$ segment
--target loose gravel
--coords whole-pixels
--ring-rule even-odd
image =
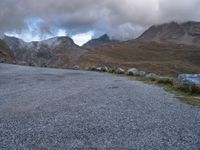
[[[157,150],[200,150],[200,108],[188,105],[175,98],[173,94],[169,94],[161,88],[153,85],[149,85],[136,81],[130,81],[121,77],[117,77],[104,73],[55,69],[50,69],[0,64],[0,150],[66,150],[77,149],[84,150],[96,149],[105,150],[109,149],[118,150],[132,150],[136,149]]]

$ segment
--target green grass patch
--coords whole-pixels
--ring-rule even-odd
[[[154,79],[150,79],[145,77],[139,77],[123,75],[119,75],[115,74],[115,75],[123,77],[127,77],[130,80],[135,80],[144,82],[144,83],[157,85],[161,87],[168,92],[169,92],[175,95],[176,98],[186,103],[191,105],[200,107],[200,94],[198,90],[197,89],[187,88],[188,89],[181,88],[179,82],[174,78],[172,79],[171,77],[169,80],[165,78],[162,78],[161,80],[158,78]]]

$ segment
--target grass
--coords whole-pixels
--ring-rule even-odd
[[[124,69],[132,68],[136,68],[148,72],[153,72],[159,75],[170,76],[176,77],[178,75],[184,73],[190,73],[192,74],[200,72],[200,54],[199,47],[169,43],[144,42],[138,42],[128,41],[126,42],[121,42],[118,44],[104,45],[98,46],[89,51],[85,53],[80,57],[76,63],[81,67],[84,68],[92,65],[97,66],[106,65],[104,66],[110,65],[115,68],[116,67],[120,67]]]
[[[175,95],[176,98],[186,103],[191,105],[200,107],[200,93],[195,91],[195,92],[190,90],[186,90],[182,88],[181,89],[179,83],[176,79],[170,80],[160,80],[159,78],[157,79],[150,79],[143,77],[139,77],[123,75],[118,75],[124,77],[128,77],[129,80],[135,80],[144,82],[144,83],[157,85],[161,87],[168,92],[169,92]],[[172,82],[173,80],[173,84]]]

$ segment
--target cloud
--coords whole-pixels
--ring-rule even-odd
[[[31,33],[34,34],[39,34],[41,37],[47,34],[55,34],[60,29],[66,30],[67,34],[72,36],[78,34],[93,31],[95,37],[103,33],[107,33],[116,38],[121,39],[127,39],[136,37],[148,27],[154,24],[158,24],[171,21],[177,21],[182,22],[190,20],[200,21],[200,0],[125,0],[121,1],[117,0],[54,0],[1,0],[0,5],[0,33],[11,32],[19,33],[22,32],[29,32],[33,27],[29,24],[34,24],[33,21],[41,20],[41,22],[36,24],[36,29],[37,33]],[[31,19],[33,23],[29,23]]]
[[[72,38],[77,45],[81,46],[87,42],[87,41],[91,40],[94,33],[92,32],[86,32],[88,33],[77,34],[73,36],[72,37]]]

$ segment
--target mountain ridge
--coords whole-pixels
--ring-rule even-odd
[[[79,57],[82,53],[87,51],[75,44],[71,38],[67,36],[57,37],[56,37],[41,41],[26,42],[20,39],[13,37],[9,37],[7,36],[3,39],[8,46],[9,44],[9,47],[12,52],[19,62],[20,63],[27,65],[41,66],[64,67]]]
[[[90,40],[96,42],[89,42],[89,47],[83,46],[81,47],[75,44],[70,37],[57,37],[42,41],[28,43],[16,38],[11,38],[7,37],[8,39],[1,42],[7,43],[6,50],[2,51],[5,46],[0,49],[5,55],[0,55],[0,59],[2,57],[8,58],[5,61],[15,59],[18,64],[63,68],[68,68],[78,64],[83,69],[94,65],[97,66],[103,66],[103,65],[115,67],[125,67],[123,68],[135,67],[148,72],[153,72],[166,75],[174,76],[180,73],[196,73],[200,72],[200,46],[199,42],[200,36],[200,22],[190,22],[180,23],[173,22],[164,24],[152,26],[136,39],[122,42],[112,40],[106,34],[96,39]]]
[[[189,22],[180,23],[172,22],[159,25],[154,25],[152,26],[148,29],[140,36],[135,40],[146,41],[165,42],[173,42],[179,44],[196,45],[200,46],[200,22],[188,21]]]
[[[82,46],[83,48],[87,48],[88,49],[92,48],[96,46],[99,46],[105,44],[109,44],[113,43],[118,42],[117,40],[113,40],[107,35],[109,34],[103,34],[103,35],[97,38],[89,40],[89,41]]]

